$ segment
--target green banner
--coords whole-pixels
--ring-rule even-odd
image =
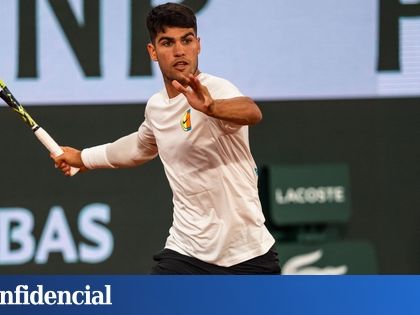
[[[304,244],[300,243],[278,243],[278,248],[279,258],[283,274],[329,275],[352,274],[377,274],[377,265],[375,252],[372,245],[368,242],[362,241],[335,241],[337,242],[315,243]]]
[[[348,167],[343,164],[332,164],[330,165],[272,165],[268,167],[268,204],[269,220],[276,226],[305,223],[322,223],[345,222],[348,220],[350,213],[350,187],[349,182]]]

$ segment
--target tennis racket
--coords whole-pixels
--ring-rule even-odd
[[[18,113],[26,124],[31,128],[35,135],[39,140],[48,150],[54,156],[58,156],[64,153],[61,148],[49,134],[34,121],[34,120],[17,100],[10,91],[4,82],[0,79],[0,96],[5,102],[8,105],[17,113]],[[72,167],[70,173],[71,176],[75,175],[80,169]]]

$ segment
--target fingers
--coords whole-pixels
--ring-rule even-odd
[[[68,164],[64,162],[60,162],[62,163],[55,163],[55,168],[59,168],[62,173],[66,176],[72,177],[72,167]],[[87,171],[88,169],[84,166],[82,166],[78,172],[78,173],[82,173]]]
[[[50,157],[56,162],[60,162],[64,160],[64,154],[58,155],[60,156],[56,156],[52,154],[54,153],[50,153]],[[68,152],[68,147],[60,147],[63,151],[65,153],[67,150]]]
[[[62,163],[63,164],[66,164],[64,160],[64,158],[61,154],[61,156],[54,156],[51,154],[50,153],[50,157],[53,159],[55,168],[61,168]]]
[[[76,167],[80,168],[84,164],[81,160],[80,151],[76,149],[69,147],[61,147],[63,151],[63,153],[58,156],[54,156],[53,154],[50,154],[50,157],[53,159],[55,168],[57,168],[61,170],[66,176],[71,176],[71,167]]]
[[[180,83],[176,80],[173,80],[172,83],[173,87],[179,92],[183,94],[186,94],[187,92],[187,88],[186,88]]]
[[[70,172],[71,168],[68,164],[62,163],[62,165],[60,167],[61,171],[65,174],[68,175],[66,174],[70,175]]]
[[[198,77],[195,76],[191,74],[189,76],[189,85],[195,92],[200,93],[202,92],[202,86],[198,78]]]
[[[67,176],[71,176],[70,172],[71,170],[71,166],[64,162],[57,162],[54,164],[55,168],[59,168],[62,172],[63,174]]]
[[[200,82],[198,78],[192,74],[183,77],[181,81],[184,85],[179,82],[178,80],[174,80],[173,79],[172,84],[178,92],[185,94],[189,91],[187,87],[185,86],[189,86],[195,93],[202,93],[203,87]]]
[[[62,169],[62,171],[64,174],[64,175],[69,177],[73,175],[71,175],[71,170],[70,166],[67,165],[66,167]]]

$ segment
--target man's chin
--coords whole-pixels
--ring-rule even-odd
[[[193,70],[189,68],[187,69],[177,71],[173,71],[166,76],[170,83],[171,82],[174,80],[178,81],[181,84],[185,86],[186,84],[187,86],[189,82],[189,78],[188,78],[190,74],[193,74],[197,71],[193,71]]]
[[[188,77],[190,73],[189,71],[184,71],[186,72],[181,72],[174,75],[174,79],[183,85],[187,85],[189,81]]]

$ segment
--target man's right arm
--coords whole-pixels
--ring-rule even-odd
[[[144,163],[156,157],[158,153],[155,139],[146,121],[140,126],[139,131],[118,139],[114,142],[85,149],[82,151],[69,147],[63,147],[64,154],[53,158],[57,167],[61,169],[65,175],[70,176],[70,166],[82,168],[80,170],[103,168],[122,168],[133,167]]]
[[[125,168],[140,165],[156,157],[157,155],[157,148],[155,142],[146,142],[143,134],[139,131],[126,136],[119,139],[114,142],[90,148],[84,149],[81,153],[81,158],[84,164],[88,169],[105,168]]]

